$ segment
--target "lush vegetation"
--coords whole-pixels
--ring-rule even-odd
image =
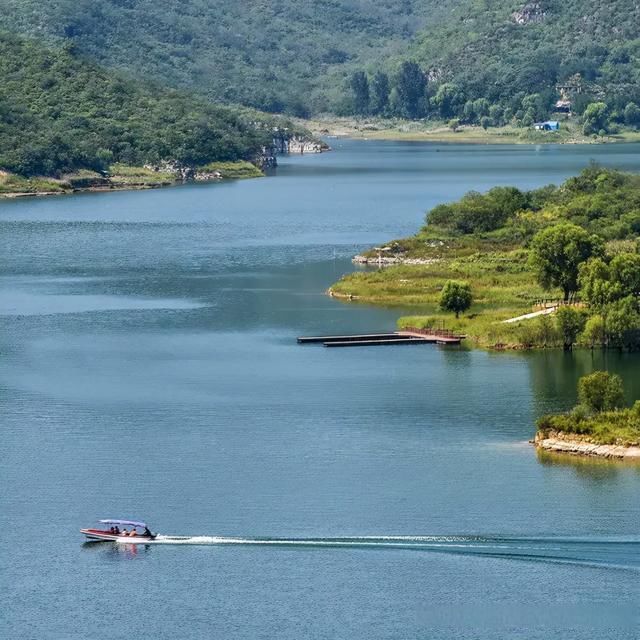
[[[578,387],[579,403],[570,413],[544,416],[538,422],[539,436],[546,437],[551,432],[573,434],[586,438],[592,442],[600,444],[640,445],[640,401],[636,401],[632,408],[625,408],[622,382],[619,376],[600,371],[580,378]]]
[[[120,68],[134,75],[151,78],[177,88],[196,89],[217,102],[245,104],[262,110],[305,115],[310,111],[332,110],[331,104],[341,100],[346,90],[345,69],[355,69],[366,60],[387,58],[406,48],[419,28],[445,15],[454,0],[319,0],[312,2],[246,0],[242,2],[212,2],[208,0],[184,0],[178,3],[170,0],[58,0],[44,3],[36,0],[0,0],[4,27],[17,32],[73,44],[79,52],[105,65]]]
[[[389,256],[405,263],[376,271],[366,271],[348,275],[332,287],[332,292],[359,300],[413,308],[417,314],[401,320],[401,326],[434,326],[442,324],[442,296],[449,280],[468,282],[473,300],[468,316],[448,321],[450,327],[462,331],[480,344],[494,346],[562,346],[568,350],[576,343],[593,348],[599,346],[634,349],[640,347],[640,177],[592,166],[560,186],[549,186],[526,193],[514,188],[497,187],[484,194],[469,193],[456,203],[437,206],[427,214],[427,225],[414,237],[391,242]],[[505,323],[508,319],[561,306],[557,312]],[[367,253],[375,263],[376,251]]]
[[[310,113],[375,114],[476,123],[486,127],[512,122],[524,125],[546,118],[561,95],[556,86],[564,84],[574,112],[584,117],[585,132],[599,134],[623,125],[636,126],[640,121],[640,8],[631,0],[509,0],[320,0],[308,4],[291,0],[212,3],[207,0],[187,0],[177,3],[166,0],[60,0],[44,3],[33,0],[0,0],[5,29],[69,44],[100,63],[179,88],[194,89],[219,102],[246,104],[263,110],[306,116]]]
[[[445,284],[441,292],[439,305],[441,310],[455,313],[456,320],[460,314],[466,311],[471,307],[473,299],[471,289],[469,284],[465,282],[460,282],[449,280]]]
[[[214,161],[250,159],[257,155],[262,145],[269,142],[269,128],[240,116],[230,108],[215,106],[193,96],[140,83],[103,70],[77,57],[71,47],[56,50],[46,49],[37,44],[5,34],[0,37],[0,169],[23,176],[59,176],[82,169],[104,172],[114,163],[133,165],[155,164],[169,159],[183,165],[198,166]]]
[[[343,105],[344,111],[411,117],[428,117],[451,121],[453,127],[460,123],[476,123],[485,128],[511,123],[529,127],[533,122],[547,119],[560,99],[570,101],[571,112],[581,115],[585,134],[603,135],[624,126],[637,127],[640,122],[640,8],[629,0],[615,0],[604,4],[596,0],[541,0],[506,2],[499,0],[467,1],[457,3],[445,18],[426,28],[413,40],[403,61],[389,60],[384,70],[377,63],[352,86],[351,102]],[[403,89],[409,77],[412,90],[412,100]],[[565,101],[561,110],[569,109]],[[378,96],[380,86],[384,97]]]
[[[199,168],[201,172],[217,174],[222,178],[233,179],[240,179],[261,177],[265,175],[255,164],[245,161],[237,161],[233,162],[211,162]]]

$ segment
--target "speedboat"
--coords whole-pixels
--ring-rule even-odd
[[[102,528],[88,528],[79,530],[91,541],[112,541],[130,544],[143,544],[153,540],[157,537],[157,534],[152,533],[145,522],[117,519],[102,519],[98,521],[100,525],[109,525]],[[126,527],[130,527],[129,531]]]

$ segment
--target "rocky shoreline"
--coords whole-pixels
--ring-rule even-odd
[[[397,256],[375,256],[357,255],[352,258],[352,262],[359,265],[378,266],[409,265],[430,265],[439,262],[439,259],[435,258],[408,258],[396,255]]]
[[[539,431],[532,442],[537,449],[547,452],[553,452],[573,455],[618,460],[640,462],[640,446],[636,445],[629,446],[612,444],[600,444],[590,441],[588,437],[577,434],[569,434],[553,431],[544,432]]]
[[[266,171],[277,167],[277,153],[306,154],[316,154],[329,151],[330,147],[321,140],[292,136],[274,140],[274,147],[264,147],[260,153],[250,161],[213,162],[203,167],[188,166],[173,160],[136,167],[118,166],[124,171],[110,174],[86,170],[56,178],[45,177],[27,178],[12,176],[14,182],[9,188],[6,179],[12,175],[0,169],[0,198],[10,199],[72,194],[86,192],[98,192],[153,189],[193,182],[214,182],[229,179],[244,179],[264,176]]]

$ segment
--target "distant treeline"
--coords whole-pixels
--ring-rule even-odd
[[[485,128],[510,124],[529,126],[535,122],[548,119],[560,97],[558,90],[549,88],[540,93],[528,94],[522,91],[516,91],[494,103],[482,95],[475,94],[470,87],[463,87],[452,82],[437,83],[428,81],[428,74],[415,61],[404,61],[396,73],[390,74],[380,70],[370,75],[362,71],[354,72],[349,81],[350,95],[342,104],[343,115],[368,115],[414,119],[429,118],[449,121],[453,127],[459,124],[479,124]],[[616,94],[605,102],[587,93],[573,95],[571,102],[571,112],[581,116],[585,135],[604,134],[615,131],[617,125],[636,127],[640,125],[640,108],[634,99],[640,101],[640,93],[634,89],[626,94]]]

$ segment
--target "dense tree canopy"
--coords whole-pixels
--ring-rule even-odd
[[[190,95],[143,84],[103,70],[76,57],[72,49],[52,50],[14,36],[0,34],[0,168],[24,175],[56,175],[82,168],[101,170],[116,162],[135,164],[172,160],[188,165],[203,165],[214,160],[251,159],[269,139],[267,129],[248,122],[230,108],[214,106]]]
[[[570,295],[578,291],[578,279],[580,266],[591,257],[602,251],[602,244],[598,237],[590,234],[582,228],[569,223],[560,223],[539,232],[533,239],[531,249],[531,263],[535,270],[539,281],[545,288],[558,287],[563,291],[565,300],[569,299]]]
[[[543,288],[548,291],[560,289],[566,301],[577,296],[585,306],[584,312],[570,308],[560,308],[554,322],[559,338],[568,350],[581,335],[585,344],[635,349],[640,347],[640,176],[609,170],[593,165],[558,187],[551,185],[534,191],[522,192],[514,188],[494,188],[484,194],[470,192],[454,203],[437,206],[427,214],[427,224],[423,230],[426,242],[432,246],[483,243],[503,248],[526,247],[529,265]]]
[[[608,127],[610,122],[638,126],[640,98],[640,7],[632,0],[541,0],[537,2],[490,0],[325,0],[303,3],[291,0],[230,2],[150,0],[58,0],[49,3],[36,0],[0,0],[4,28],[41,38],[72,43],[79,52],[103,64],[176,87],[195,89],[213,100],[302,115],[324,111],[356,113],[362,106],[354,104],[351,77],[356,70],[366,72],[371,89],[369,111],[378,114],[438,117],[490,125],[513,121],[527,125],[546,116],[561,94],[556,87],[565,86],[573,99],[572,109],[581,115],[590,103],[606,102]],[[414,63],[428,82],[423,98],[415,82],[403,81],[406,62]],[[387,74],[389,89],[372,81],[378,72]],[[604,127],[588,125],[597,133]]]
[[[528,195],[513,187],[495,187],[485,194],[470,192],[457,202],[437,206],[428,213],[427,221],[431,224],[457,231],[466,234],[495,230],[502,226],[518,211],[528,206],[529,202]]]

